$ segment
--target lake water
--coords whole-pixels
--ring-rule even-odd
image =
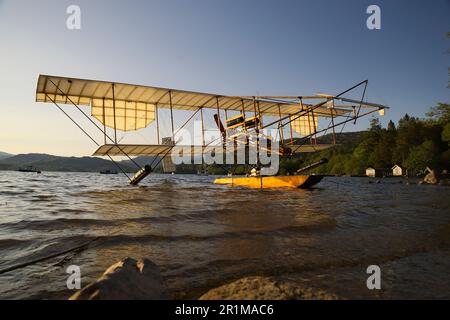
[[[383,179],[379,185],[366,178],[326,178],[313,190],[251,190],[212,185],[214,177],[187,175],[152,175],[139,187],[128,187],[123,175],[102,175],[94,173],[71,173],[45,172],[41,174],[0,171],[0,270],[82,244],[94,239],[83,251],[68,254],[0,275],[0,298],[14,299],[23,298],[65,299],[74,293],[66,288],[66,266],[75,264],[81,267],[83,286],[100,276],[107,267],[124,257],[148,258],[159,266],[172,298],[195,298],[212,288],[245,276],[260,275],[287,277],[307,287],[320,288],[344,298],[450,298],[450,188],[441,186],[408,185],[401,179]],[[382,273],[382,290],[368,290],[366,286],[366,268],[373,264],[380,265]]]

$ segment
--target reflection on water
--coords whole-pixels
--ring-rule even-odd
[[[124,177],[84,173],[45,173],[38,175],[32,173],[0,172],[0,269],[69,248],[96,239],[84,251],[60,257],[18,270],[0,275],[0,298],[67,298],[71,293],[65,287],[66,280],[65,265],[76,264],[81,266],[83,286],[98,277],[109,265],[126,256],[147,257],[159,265],[172,297],[195,298],[210,288],[247,275],[281,275],[291,277],[309,286],[325,288],[347,298],[424,298],[450,297],[450,280],[448,274],[450,263],[450,189],[445,187],[406,185],[395,179],[385,179],[382,184],[370,184],[366,178],[326,178],[314,190],[250,190],[213,185],[211,176],[153,175],[140,187],[127,187]],[[366,269],[369,264],[381,264],[383,272],[383,292],[371,292],[365,287]],[[434,285],[435,290],[424,292],[423,285]]]

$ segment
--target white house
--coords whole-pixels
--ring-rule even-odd
[[[376,170],[374,168],[370,167],[366,169],[366,176],[371,177],[375,177],[376,175]]]
[[[398,165],[394,165],[392,168],[392,172],[393,176],[403,176],[403,172],[402,168]]]

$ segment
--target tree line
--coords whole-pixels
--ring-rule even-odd
[[[422,119],[406,115],[395,124],[392,119],[384,129],[377,118],[372,119],[368,130],[357,134],[358,138],[354,140],[323,151],[319,153],[300,156],[299,158],[283,159],[280,165],[280,174],[292,174],[301,167],[322,158],[327,158],[329,162],[313,171],[318,174],[341,175],[364,175],[367,167],[379,168],[389,168],[396,164],[407,170],[408,175],[416,175],[422,173],[427,167],[441,171],[448,168],[450,163],[450,105],[445,103],[439,103],[426,113],[426,117]]]

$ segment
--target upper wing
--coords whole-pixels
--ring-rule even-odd
[[[301,104],[297,101],[280,100],[264,97],[238,97],[165,88],[81,79],[44,75],[40,75],[38,81],[36,92],[36,102],[52,102],[68,104],[74,103],[78,105],[103,107],[103,104],[109,109],[113,108],[113,99],[117,109],[133,109],[134,104],[146,104],[163,108],[171,108],[182,110],[190,110],[194,111],[200,108],[205,108],[244,112],[252,112],[256,110],[263,115],[275,116],[293,114],[302,109],[309,108],[311,104]],[[324,106],[315,110],[318,115],[331,116],[331,112],[328,107]],[[337,106],[333,116],[345,114],[351,111]],[[326,101],[327,97],[313,96],[306,99],[322,99]]]

